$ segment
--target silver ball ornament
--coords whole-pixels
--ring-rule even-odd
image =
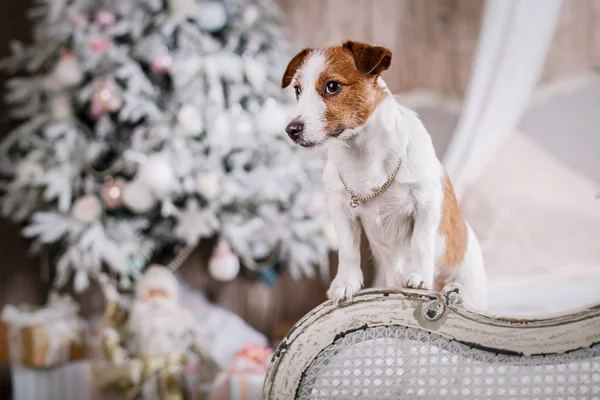
[[[146,186],[159,199],[167,196],[172,190],[175,184],[176,178],[175,173],[171,164],[165,155],[159,154],[154,154],[149,156],[146,160],[140,167],[136,176],[136,180]]]
[[[227,13],[223,3],[214,1],[204,1],[199,4],[198,19],[198,24],[203,31],[210,32],[217,32],[223,29],[227,22]]]
[[[157,199],[149,188],[144,184],[135,180],[129,183],[124,187],[122,195],[123,201],[126,207],[137,214],[144,214],[152,210],[157,203]]]
[[[220,176],[215,173],[206,172],[204,173],[199,173],[196,178],[196,189],[199,194],[206,199],[210,201],[216,198],[221,191],[221,187]]]
[[[198,108],[190,105],[184,105],[179,111],[177,115],[177,120],[178,124],[188,136],[197,136],[201,134],[204,128],[204,125],[201,112]]]

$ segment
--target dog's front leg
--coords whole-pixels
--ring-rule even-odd
[[[432,289],[433,283],[435,264],[435,246],[436,234],[439,222],[441,210],[434,201],[427,204],[419,204],[415,213],[414,226],[410,244],[410,256],[405,266],[402,283],[403,287],[418,289]]]
[[[363,286],[363,275],[360,263],[360,239],[361,233],[359,219],[349,214],[345,204],[340,204],[340,202],[333,199],[329,201],[330,214],[338,236],[338,254],[339,260],[337,273],[327,293],[328,297],[336,302],[351,298]]]

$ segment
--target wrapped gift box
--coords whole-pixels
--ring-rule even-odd
[[[70,362],[50,368],[30,368],[19,365],[11,365],[11,374],[13,393],[13,400],[83,400],[92,399],[89,368],[89,363],[85,361]]]
[[[71,297],[53,294],[45,307],[34,309],[9,305],[3,309],[0,324],[0,363],[18,365],[30,368],[41,368],[53,366],[64,362],[84,359],[86,355],[86,347],[87,325],[84,320],[78,317],[78,306]]]
[[[210,393],[209,400],[260,400],[263,385],[268,366],[274,352],[270,348],[263,346],[247,346],[235,355],[232,362],[227,369],[221,372],[216,379]]]

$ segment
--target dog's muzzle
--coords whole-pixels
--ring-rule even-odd
[[[304,130],[304,124],[301,120],[297,119],[294,119],[286,126],[285,130],[289,137],[295,142],[297,142],[300,138]]]

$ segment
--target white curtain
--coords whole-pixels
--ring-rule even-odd
[[[462,115],[444,158],[444,164],[453,182],[459,197],[468,185],[478,178],[495,151],[514,130],[517,124],[541,73],[557,20],[562,0],[487,0],[482,21],[482,27],[475,59]]]

